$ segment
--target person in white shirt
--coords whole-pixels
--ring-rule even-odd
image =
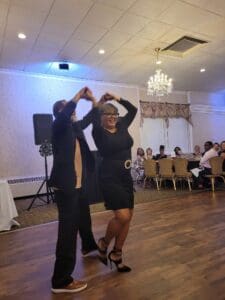
[[[209,162],[210,158],[218,156],[218,152],[220,148],[219,144],[218,143],[214,143],[213,148],[212,148],[206,152],[205,153],[201,159],[200,160],[200,164],[199,164],[201,168],[208,169],[206,168],[211,169],[211,166]]]
[[[213,147],[213,142],[211,141],[206,141],[204,145],[204,153],[203,151],[202,156]]]
[[[200,160],[199,166],[203,170],[199,172],[198,183],[198,187],[201,188],[205,186],[206,187],[209,185],[208,178],[205,177],[205,175],[210,175],[211,173],[211,166],[209,160],[214,157],[218,156],[218,152],[220,148],[219,144],[218,143],[214,143],[212,148],[206,152]]]

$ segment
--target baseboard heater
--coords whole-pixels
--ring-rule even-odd
[[[27,197],[35,195],[40,187],[42,183],[45,178],[44,176],[36,176],[38,177],[19,178],[12,179],[8,179],[8,182],[13,195],[13,199]],[[46,194],[46,186],[44,185],[40,192],[40,194]]]

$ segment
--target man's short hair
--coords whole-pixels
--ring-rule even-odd
[[[165,148],[165,146],[164,145],[160,145],[159,149],[162,150],[166,149]]]
[[[206,140],[205,145],[207,144],[211,147],[213,147],[213,142],[211,141],[207,141]]]
[[[65,100],[60,100],[56,102],[55,102],[53,106],[53,114],[55,118],[57,117],[59,113],[62,109],[64,106],[64,104],[63,104]]]

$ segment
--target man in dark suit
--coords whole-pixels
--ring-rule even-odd
[[[53,123],[52,132],[53,160],[53,166],[50,178],[49,183],[54,189],[58,212],[59,223],[58,228],[58,237],[56,249],[56,258],[52,282],[52,292],[57,293],[71,293],[80,291],[88,287],[86,282],[74,280],[71,275],[74,269],[76,261],[76,247],[77,235],[78,229],[80,234],[82,242],[82,252],[85,254],[97,248],[91,228],[91,221],[88,200],[85,196],[85,182],[87,180],[87,172],[94,171],[94,159],[90,151],[82,130],[88,126],[91,122],[91,111],[80,121],[75,121],[75,109],[78,102],[81,98],[91,101],[94,107],[96,103],[93,97],[89,97],[89,89],[85,87],[78,92],[71,101],[61,100],[56,102],[53,107],[53,112],[55,119]]]

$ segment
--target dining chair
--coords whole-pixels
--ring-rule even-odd
[[[161,185],[162,181],[168,179],[166,180],[171,180],[173,183],[174,190],[176,190],[175,174],[173,170],[173,161],[172,159],[164,158],[165,159],[160,159],[158,163],[159,163],[159,170],[160,186],[161,188]]]
[[[187,171],[188,164],[188,160],[185,158],[177,158],[173,161],[175,173],[175,180],[186,180],[188,182],[188,186],[190,191],[192,190],[191,185],[192,177],[192,173]]]
[[[157,171],[157,164],[155,160],[151,159],[148,159],[144,161],[144,179],[143,188],[145,188],[147,179],[151,179],[155,180],[158,192],[159,190],[159,175]]]
[[[217,156],[209,159],[209,162],[211,166],[211,175],[205,175],[205,177],[209,178],[211,180],[212,190],[214,193],[215,189],[215,178],[222,178],[225,184],[225,172],[223,172],[223,158],[221,156]]]

